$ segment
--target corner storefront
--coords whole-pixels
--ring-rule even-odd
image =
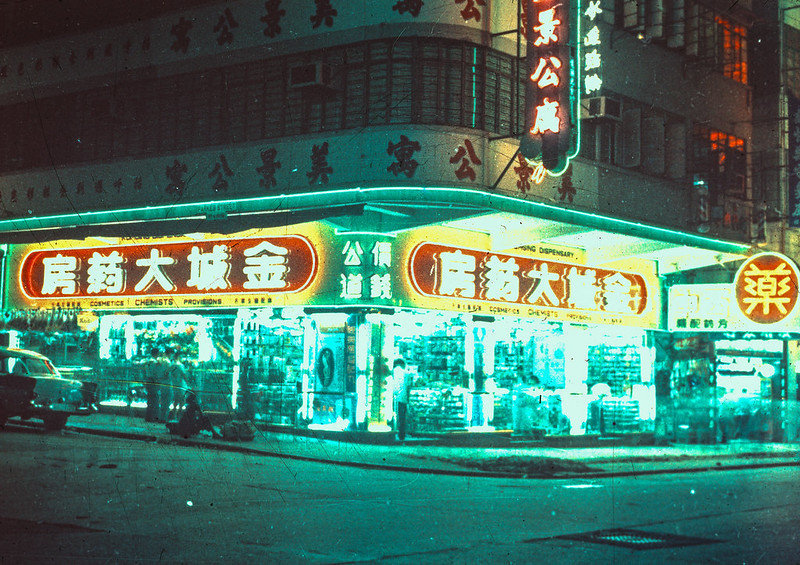
[[[669,287],[667,324],[669,331],[659,342],[657,376],[662,382],[658,401],[661,431],[667,439],[707,443],[741,441],[798,441],[797,409],[798,393],[797,373],[800,368],[797,345],[800,338],[800,310],[798,306],[798,268],[791,259],[778,253],[764,252],[738,262],[735,269],[726,272],[728,282],[699,284],[674,284]]]
[[[390,366],[401,357],[415,377],[409,403],[410,433],[420,436],[454,432],[495,432],[528,439],[583,436],[587,439],[623,434],[642,442],[664,437],[682,441],[704,440],[708,423],[693,417],[684,422],[677,407],[701,366],[705,366],[707,386],[740,386],[729,379],[753,356],[730,353],[744,350],[731,331],[722,332],[712,360],[698,334],[682,331],[674,304],[680,304],[680,284],[669,289],[669,324],[664,324],[662,286],[657,260],[633,253],[595,262],[585,248],[550,242],[493,250],[491,236],[463,225],[431,225],[384,233],[344,231],[325,221],[316,221],[278,228],[255,229],[224,236],[209,234],[139,239],[103,237],[9,246],[6,255],[6,285],[3,326],[16,331],[20,345],[48,354],[61,368],[99,382],[104,407],[139,405],[142,367],[154,351],[178,350],[206,409],[246,417],[262,425],[335,430],[392,431],[394,415]],[[758,343],[761,373],[786,381],[786,356]],[[672,358],[667,376],[661,352],[667,335]],[[786,385],[764,394],[787,396]],[[718,417],[709,429],[721,427]]]

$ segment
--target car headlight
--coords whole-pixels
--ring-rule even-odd
[[[68,392],[67,398],[67,403],[75,405],[81,405],[83,402],[83,395],[81,389],[73,389]]]

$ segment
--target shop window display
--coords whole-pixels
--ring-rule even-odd
[[[522,323],[504,330],[501,324],[488,334],[497,338],[493,348],[495,358],[486,364],[489,375],[487,379],[487,391],[492,392],[494,412],[491,424],[495,429],[510,430],[519,435],[539,435],[563,432],[565,427],[560,396],[555,391],[564,388],[564,344],[560,325]]]
[[[465,351],[466,329],[464,321],[457,316],[432,323],[428,321],[424,324],[419,319],[407,324],[395,323],[396,336],[394,346],[400,357],[406,360],[408,370],[414,374],[413,386],[409,395],[408,428],[410,433],[441,432],[451,430],[463,430],[466,425],[465,393],[468,389],[468,376],[465,370]]]
[[[780,340],[744,339],[715,340],[709,335],[678,335],[661,340],[660,347],[661,357],[659,375],[659,435],[678,443],[711,443],[739,441],[781,441],[785,432],[781,423],[785,399],[785,369],[783,365],[783,344]]]
[[[642,431],[640,399],[634,393],[640,391],[642,376],[641,359],[638,347],[626,344],[618,345],[597,344],[589,347],[587,387],[600,397],[596,402],[600,405],[592,411],[587,422],[587,433],[621,433]]]
[[[615,333],[611,330],[595,332],[592,342],[587,349],[587,372],[586,385],[590,398],[588,418],[584,427],[586,433],[601,434],[650,433],[654,431],[655,421],[655,386],[653,372],[654,351],[643,332]]]
[[[506,430],[519,437],[535,438],[566,435],[638,433],[653,432],[655,416],[655,388],[652,382],[652,355],[643,331],[617,331],[600,327],[587,327],[512,318],[478,319],[460,315],[452,316],[435,315],[434,320],[410,317],[408,324],[397,321],[393,324],[394,349],[416,375],[410,397],[409,424],[411,433],[432,433],[453,430]]]
[[[655,416],[655,390],[651,380],[652,366],[647,362],[652,356],[644,342],[644,333],[619,334],[602,328],[577,327],[564,324],[520,323],[504,332],[501,325],[494,332],[497,339],[494,348],[493,373],[489,379],[494,397],[494,417],[491,423],[495,429],[508,429],[518,436],[538,438],[544,436],[653,432]]]
[[[298,318],[284,319],[270,310],[240,313],[237,323],[240,327],[240,358],[238,368],[237,407],[243,417],[266,423],[286,425],[295,424],[301,401],[304,329]]]
[[[715,343],[716,363],[715,370],[716,384],[715,391],[718,415],[718,439],[724,442],[740,440],[769,441],[779,440],[781,412],[782,342],[775,340],[720,340]]]
[[[175,358],[183,364],[186,375],[186,385],[197,391],[204,410],[230,412],[232,350],[230,342],[230,329],[234,318],[221,316],[216,318],[195,315],[108,315],[100,318],[98,333],[98,351],[97,368],[100,404],[107,406],[128,406],[140,408],[146,404],[143,388],[145,365],[155,355]]]
[[[101,410],[131,409],[144,410],[146,405],[145,372],[154,355],[164,359],[176,356],[186,371],[186,385],[196,391],[204,412],[220,412],[267,423],[295,424],[301,401],[304,329],[299,317],[284,319],[271,308],[238,315],[232,313],[206,314],[101,314],[92,329],[82,329],[73,318],[68,317],[57,327],[50,324],[39,329],[28,324],[18,331],[18,346],[39,351],[51,358],[63,373],[98,383],[98,399]]]

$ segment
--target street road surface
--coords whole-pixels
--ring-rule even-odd
[[[3,486],[0,507],[0,563],[304,563],[654,563],[800,563],[800,471],[797,467],[659,475],[596,480],[489,479],[389,472],[77,434],[73,432],[53,432],[10,426],[0,433]],[[671,537],[672,547],[637,549],[558,537],[614,528],[636,530],[621,539],[647,542],[646,533],[656,541],[675,535],[697,538],[695,546]]]

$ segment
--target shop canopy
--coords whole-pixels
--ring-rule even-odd
[[[327,221],[342,231],[394,233],[427,225],[441,225],[489,234],[493,251],[543,244],[584,249],[588,263],[599,265],[621,259],[636,257],[655,261],[661,274],[692,269],[739,260],[750,254],[751,245],[626,220],[549,204],[460,188],[422,187],[377,187],[284,194],[242,199],[179,203],[169,205],[0,220],[0,243],[27,243],[61,239],[77,239],[89,236],[130,237],[195,233],[233,233],[256,227],[273,227],[317,220]]]

